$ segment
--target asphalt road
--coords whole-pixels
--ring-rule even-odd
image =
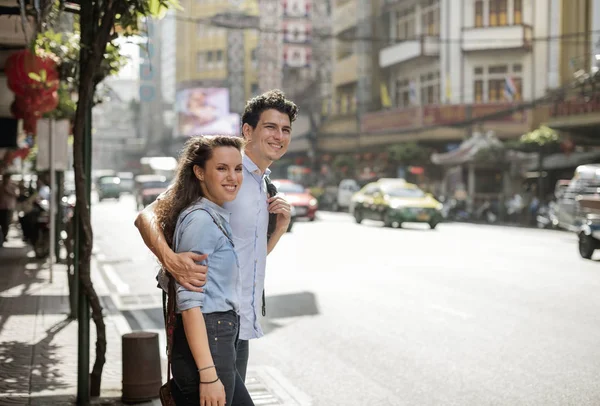
[[[403,229],[386,229],[376,222],[354,223],[349,215],[341,213],[322,213],[315,223],[299,222],[268,258],[267,283],[267,318],[263,322],[267,335],[252,342],[250,365],[270,372],[272,383],[300,404],[331,405],[600,405],[600,263],[578,257],[575,236],[567,232],[462,224],[442,224],[434,231],[417,225]],[[108,279],[120,298],[119,307],[126,312],[133,328],[161,328],[160,297],[153,278],[158,267],[133,226],[135,214],[133,200],[127,195],[120,202],[106,201],[94,204],[92,213],[97,249]]]

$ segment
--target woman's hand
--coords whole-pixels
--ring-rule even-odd
[[[219,379],[217,382],[211,383],[201,383],[199,388],[200,394],[200,406],[226,406],[226,399],[225,390],[223,385]]]

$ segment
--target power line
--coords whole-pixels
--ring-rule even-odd
[[[375,43],[379,42],[395,44],[405,42],[421,40],[421,36],[415,36],[408,38],[396,38],[371,36],[361,37],[353,35],[343,34],[331,34],[327,33],[323,34],[313,32],[306,37],[323,40],[337,40],[345,42],[368,42]],[[269,29],[257,27],[253,28],[241,27],[223,27],[219,24],[215,24],[210,18],[198,18],[179,16],[175,16],[175,20],[190,23],[196,23],[217,27],[226,30],[247,30],[256,31],[261,33],[280,34],[287,34],[286,30],[277,28]],[[438,44],[455,43],[459,44],[470,43],[514,43],[516,40],[504,38],[475,38],[467,40],[463,38],[442,38],[434,36],[425,36],[431,41]],[[548,42],[569,39],[587,38],[591,35],[600,34],[600,30],[589,30],[589,31],[556,35],[533,37],[527,40],[529,42]],[[580,41],[575,42],[580,44]]]

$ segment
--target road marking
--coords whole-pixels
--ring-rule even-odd
[[[268,366],[256,366],[258,367],[249,366],[246,382],[246,386],[253,400],[256,405],[303,406],[312,406],[312,399],[293,385],[278,369]]]
[[[118,294],[122,295],[123,294],[128,294],[130,291],[129,285],[128,285],[120,278],[115,270],[112,266],[107,264],[103,264],[102,267],[105,274],[111,283],[117,290]]]
[[[436,305],[431,305],[430,308],[447,314],[459,317],[466,320],[474,317],[473,315],[468,313],[447,307]]]

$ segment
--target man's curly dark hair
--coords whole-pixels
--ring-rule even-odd
[[[242,119],[242,126],[247,123],[253,128],[256,128],[261,115],[266,110],[274,109],[289,116],[290,124],[296,120],[298,113],[298,108],[296,104],[290,100],[287,99],[282,91],[278,89],[274,89],[266,92],[249,100],[246,104]]]

